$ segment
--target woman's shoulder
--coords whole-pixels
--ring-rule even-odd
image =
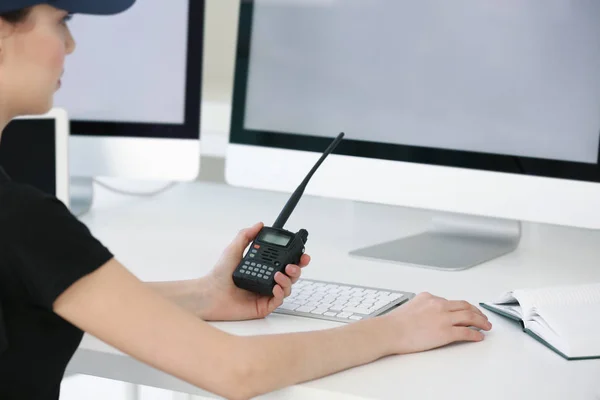
[[[0,183],[0,201],[4,203],[4,206],[13,206],[25,205],[34,202],[52,201],[53,196],[50,195],[30,185],[11,181]]]
[[[68,212],[63,203],[54,196],[41,191],[33,186],[10,181],[0,184],[0,221],[4,222],[13,221],[18,222],[24,219],[36,215],[42,215],[50,213],[63,212]]]

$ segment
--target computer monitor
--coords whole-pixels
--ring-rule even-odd
[[[60,109],[54,109],[46,114],[42,115],[20,117],[12,120],[3,131],[0,146],[0,165],[10,177],[12,181],[32,186],[45,193],[55,197],[70,207],[69,188],[68,145],[69,131],[69,123],[66,112]]]
[[[200,125],[204,8],[204,0],[189,0],[179,1],[146,0],[137,2],[124,13],[110,17],[77,15],[68,23],[77,45],[75,52],[68,57],[60,90],[56,93],[55,106],[66,109],[71,120],[71,172],[74,178],[73,184],[90,181],[84,178],[109,177],[162,181],[191,181],[197,177],[200,169]]]
[[[421,234],[351,251],[353,255],[447,270],[461,270],[515,250],[521,238],[521,220],[593,229],[600,229],[600,168],[599,163],[600,113],[600,2],[559,0],[547,3],[533,0],[490,2],[475,0],[447,0],[284,2],[256,0],[242,2],[240,17],[230,138],[227,154],[226,179],[231,185],[291,192],[330,141],[341,130],[347,137],[309,183],[306,194],[435,210],[446,217]]]

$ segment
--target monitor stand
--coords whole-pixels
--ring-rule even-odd
[[[78,177],[70,176],[70,209],[73,215],[80,217],[89,211],[92,205],[94,194],[94,179],[91,177]]]
[[[458,215],[445,215],[432,218],[431,228],[423,233],[351,251],[349,255],[363,258],[400,263],[420,267],[451,271],[464,270],[509,253],[517,248],[521,237],[521,222],[517,221]]]

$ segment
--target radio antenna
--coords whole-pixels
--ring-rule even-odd
[[[305,189],[312,176],[322,163],[327,156],[335,149],[344,136],[344,132],[341,132],[325,151],[304,179],[291,196],[274,223],[272,227],[282,229],[302,196]]]

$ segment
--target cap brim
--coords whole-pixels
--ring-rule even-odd
[[[130,8],[135,2],[135,0],[55,0],[48,3],[57,8],[65,10],[71,13],[100,15],[111,15],[120,13]]]

